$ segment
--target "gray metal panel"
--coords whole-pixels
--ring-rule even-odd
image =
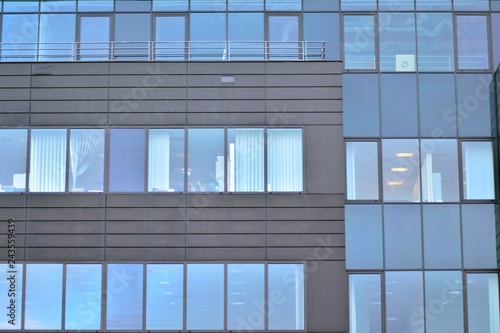
[[[198,208],[186,208],[186,215],[189,220],[225,221],[234,221],[257,220],[264,220],[266,215],[264,214],[266,213],[265,208],[256,207],[254,208],[213,208],[209,206],[209,208],[202,207]]]
[[[175,221],[184,219],[184,214],[183,210],[175,208],[107,208],[107,220],[117,220],[138,221],[147,220],[166,221],[171,220]]]
[[[185,197],[180,195],[162,194],[153,194],[155,195],[147,194],[111,194],[107,196],[107,207],[139,207],[137,208],[146,207],[179,207],[184,205]]]
[[[116,235],[107,233],[106,238],[106,247],[116,247],[137,248],[142,247],[146,248],[165,247],[185,247],[185,236],[183,235],[162,234],[158,235]]]
[[[230,75],[228,76],[234,76],[234,83],[221,83],[221,74],[212,75],[206,74],[208,75],[188,75],[188,85],[193,87],[195,86],[212,87],[216,87],[218,86],[223,88],[240,87],[266,86],[266,77],[263,75],[248,74]]]
[[[0,114],[0,123],[4,126],[25,126],[29,125],[29,116],[26,114]],[[0,107],[1,109],[1,104]]]
[[[64,194],[32,194],[27,196],[27,207],[37,207],[41,208],[52,207],[66,207],[70,208],[79,207],[104,207],[105,201],[105,197],[100,195],[90,195],[84,194],[80,195],[74,194],[70,195]]]
[[[109,125],[115,126],[120,125],[146,125],[155,124],[155,126],[177,126],[185,124],[185,114],[179,113],[166,113],[158,111],[157,113],[118,113],[109,115]]]
[[[273,247],[315,247],[320,246],[324,243],[328,244],[329,247],[344,247],[345,245],[344,234],[287,234],[273,234],[267,236],[267,245]],[[327,242],[324,240],[327,239]]]
[[[108,88],[60,88],[33,88],[31,92],[31,100],[48,100],[50,101],[55,100],[108,100]]]
[[[271,234],[275,233],[280,234],[290,233],[304,234],[317,233],[326,234],[330,233],[343,234],[345,233],[345,228],[344,221],[329,221],[331,220],[319,221],[310,220],[302,221],[269,221],[267,224],[267,233]]]
[[[250,87],[246,88],[232,87],[205,87],[201,88],[193,87],[188,87],[188,99],[205,99],[209,100],[212,99],[216,100],[221,99],[241,99],[245,100],[250,99],[255,99],[264,100],[266,97],[266,89],[262,87]]]
[[[340,61],[308,61],[299,63],[295,62],[266,62],[266,74],[281,74],[285,73],[292,74],[313,74],[336,73],[342,73],[343,69],[343,63]]]
[[[135,234],[185,234],[185,221],[154,221],[142,220],[140,221],[107,221],[106,226],[106,233]]]
[[[0,111],[1,113],[8,112],[8,113],[19,112],[28,113],[30,110],[30,102],[28,101],[0,101]]]
[[[156,62],[158,63],[149,62],[141,63],[137,62],[125,63],[118,63],[110,63],[109,68],[110,75],[111,74],[142,75],[148,75],[152,76],[157,75],[180,74],[185,74],[186,72],[187,63],[166,63]]]
[[[2,193],[0,196],[1,200],[0,201],[0,207],[13,208],[18,207],[23,208],[25,205],[27,196],[23,195],[15,194],[8,194]]]
[[[186,223],[186,232],[190,234],[245,234],[266,233],[266,221],[246,221],[242,222],[240,221],[235,223],[234,221],[190,221]]]
[[[51,75],[108,75],[108,63],[104,62],[99,62],[85,63],[81,62],[73,63],[43,63],[39,62],[32,64],[32,75],[35,76],[42,75],[40,76]]]
[[[185,259],[185,248],[106,248],[105,253],[107,261],[143,261],[147,259],[149,261],[181,261]]]
[[[76,76],[75,74],[71,76],[34,76],[31,78],[32,82],[31,83],[32,87],[41,88],[48,88],[65,87],[69,88],[84,87],[108,87],[108,76],[87,75]]]
[[[63,113],[86,112],[107,112],[108,106],[108,101],[97,101],[90,100],[86,101],[31,101],[31,113],[40,112],[59,112]]]
[[[0,64],[0,76],[7,75],[30,75],[31,71],[31,64],[9,63],[4,63]]]
[[[266,101],[262,100],[187,100],[187,112],[225,112],[229,113],[256,112],[264,112],[266,108]]]
[[[60,234],[53,234],[49,235],[39,234],[30,234],[26,236],[26,247],[69,247],[78,248],[97,247],[102,248],[104,245],[104,235],[92,235],[78,234],[74,235]]]
[[[142,87],[146,88],[155,87],[174,87],[185,86],[187,79],[185,75],[167,74],[158,75],[156,78],[152,78],[148,75],[143,73],[142,74],[130,75],[109,75],[109,87]]]
[[[103,220],[105,217],[105,210],[102,208],[27,208],[27,220],[39,220],[48,221],[52,220],[56,221],[65,220],[81,221],[94,220]]]
[[[328,73],[324,75],[318,74],[317,75],[311,74],[302,74],[296,79],[295,75],[285,74],[281,73],[277,74],[271,74],[266,76],[266,85],[269,87],[284,87],[292,87],[296,86],[303,87],[342,87],[342,74],[337,74],[333,75],[329,72],[325,72]]]
[[[189,75],[198,74],[217,74],[215,75],[224,74],[234,75],[239,74],[264,74],[266,69],[266,62],[198,62],[188,62],[187,65]]]
[[[30,261],[68,261],[72,262],[89,261],[102,261],[105,259],[104,254],[104,248],[92,248],[84,247],[82,248],[26,248],[25,253],[25,260]]]
[[[264,247],[266,243],[266,236],[257,234],[233,234],[227,235],[224,234],[220,235],[187,235],[186,240],[186,247],[205,247],[209,248],[226,247]]]
[[[142,88],[144,87],[136,88],[109,88],[109,99],[124,100],[129,99],[135,102],[145,100],[158,100],[156,99],[165,100],[182,100],[186,98],[186,89],[182,87],[181,88],[177,87],[162,88],[158,87],[150,87]]]
[[[259,261],[266,260],[266,252],[265,248],[252,248],[239,247],[235,248],[186,248],[186,260],[191,261],[202,261],[207,260],[226,261],[224,260],[237,261],[239,260],[244,261]]]
[[[239,114],[223,113],[196,113],[194,114],[192,113],[187,115],[187,125],[209,125],[213,126],[230,125],[240,125],[255,126],[260,125],[265,122],[265,117],[266,117],[264,113],[243,113]]]
[[[342,99],[309,100],[271,100],[266,102],[267,111],[276,111],[299,112],[342,112]]]
[[[19,88],[30,87],[30,77],[28,76],[0,76],[0,88]]]
[[[320,245],[317,247],[300,247],[268,248],[267,251],[267,260],[314,260],[315,256],[321,247]],[[331,248],[331,251],[327,252],[322,260],[325,261],[340,261],[345,262],[345,248]]]
[[[71,221],[35,221],[33,222],[29,221],[26,222],[29,233],[38,234],[52,234],[56,232],[59,234],[103,234],[106,232],[105,225],[105,221],[77,221],[79,222]]]
[[[107,113],[75,113],[70,114],[64,113],[42,113],[32,114],[30,118],[30,125],[39,126],[76,126],[80,125],[91,126],[104,126],[107,122]]]
[[[9,89],[5,88],[1,88],[0,91],[0,100],[8,100],[13,101],[17,100],[21,101],[25,100],[29,100],[30,96],[30,89],[28,88],[15,88]]]
[[[270,220],[325,220],[341,220],[343,217],[343,208],[322,208],[317,207],[313,208],[267,208],[267,218]]]

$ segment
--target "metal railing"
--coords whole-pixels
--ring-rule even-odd
[[[234,61],[281,60],[294,60],[301,61],[325,59],[325,41],[298,41],[292,42],[252,41],[128,41],[126,42],[81,42],[39,43],[0,43],[0,61],[135,61]]]

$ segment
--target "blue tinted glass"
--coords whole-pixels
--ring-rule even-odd
[[[414,0],[380,0],[378,1],[379,5],[379,8],[377,8],[381,11],[394,11],[409,10],[413,10],[414,8]]]
[[[376,74],[343,74],[343,106],[344,136],[349,137],[378,137],[380,132],[379,109],[379,76]],[[363,98],[359,98],[359,91],[365,92]],[[363,121],[358,120],[363,119]]]
[[[304,264],[268,264],[268,303],[275,305],[273,313],[269,317],[269,322],[268,324],[269,330],[304,330]]]
[[[172,330],[182,330],[183,326],[183,273],[184,265],[180,264],[148,264],[147,266],[146,329],[151,330],[157,329]]]
[[[303,191],[303,152],[302,129],[269,129],[267,132],[268,135],[267,140],[267,163],[268,179],[267,190],[271,192],[284,191]]]
[[[469,332],[499,332],[500,328],[498,312],[499,306],[499,288],[498,273],[491,273],[489,274],[467,274],[467,298],[468,324]]]
[[[380,67],[381,71],[386,71],[409,72],[416,71],[416,66],[415,31],[415,27],[414,14],[390,13],[379,13],[379,32],[380,54]]]
[[[36,43],[38,40],[38,14],[4,14],[2,17],[2,45],[1,56],[3,61],[34,61],[36,58]]]
[[[301,10],[301,0],[266,0],[266,10],[271,11],[297,11]]]
[[[23,129],[2,129],[0,132],[0,160],[2,160],[2,166],[0,170],[0,192],[24,192],[26,185],[26,170],[27,148],[27,130]]]
[[[203,60],[222,60],[225,58],[226,48],[226,15],[221,13],[191,13],[190,18],[190,30],[191,50],[190,59]]]
[[[142,319],[143,307],[142,303],[143,295],[143,264],[108,264],[107,292],[106,294],[107,298],[106,321],[108,330],[138,330],[142,329]]]
[[[380,205],[346,205],[345,210],[345,226],[346,248],[346,267],[349,269],[383,269],[382,218],[382,211]]]
[[[83,191],[88,192],[103,192],[104,186],[104,129],[70,129],[70,170],[69,179],[70,183],[69,187],[70,191],[74,191],[79,192]]]
[[[381,283],[379,274],[349,274],[349,304],[350,308],[349,315],[349,320],[351,331],[353,327],[358,327],[362,328],[359,332],[367,333],[370,332],[382,332],[381,293]]]
[[[80,40],[78,54],[81,60],[109,60],[110,48],[110,22],[111,18],[108,16],[80,16]]]
[[[110,144],[109,191],[133,191],[140,192],[144,191],[145,169],[145,129],[111,129]]]
[[[3,10],[5,12],[37,12],[39,8],[39,0],[28,0],[24,1],[18,0],[5,0],[3,1],[4,5]]]
[[[362,15],[358,16],[352,15],[344,15],[344,55],[345,69],[376,69],[375,41],[375,23],[374,16],[370,15]]]
[[[231,11],[262,11],[264,7],[264,1],[262,0],[228,0],[228,10]]]
[[[493,155],[493,149],[492,142],[479,142],[462,142],[463,185],[464,199],[469,200],[493,200],[495,197]]]
[[[341,6],[342,10],[376,10],[377,4],[376,5],[376,0],[341,0]]]
[[[418,57],[418,71],[454,71],[453,33],[453,28],[452,15],[448,13],[417,13],[417,35]]]
[[[339,9],[339,0],[305,0],[303,1],[304,11],[338,11]]]
[[[461,244],[460,221],[460,214],[458,205],[423,205],[424,250],[424,260],[425,268],[461,268]]]
[[[325,42],[325,60],[340,60],[340,38],[339,17],[339,13],[304,13],[303,17],[304,27],[304,40],[308,43],[307,47],[308,59],[321,59],[321,48],[323,47],[320,42]]]
[[[39,61],[57,61],[70,60],[74,59],[75,53],[74,55],[75,30],[75,14],[40,14],[40,36],[39,40],[40,44],[39,57]]]
[[[495,70],[500,63],[500,13],[493,13],[491,16],[491,22],[492,40],[492,44],[491,46],[493,54],[493,66]],[[498,3],[499,7],[500,5],[500,0]]]
[[[423,332],[424,326],[422,321],[416,321],[412,320],[418,312],[418,309],[423,309],[423,276],[422,272],[386,272],[385,279],[386,307],[386,333],[416,332]]]
[[[187,330],[222,330],[224,326],[224,264],[187,264]]]
[[[156,11],[187,11],[188,9],[188,0],[153,0],[153,10]]]
[[[155,37],[155,56],[157,60],[163,59],[168,60],[184,60],[186,56],[186,31],[185,16],[156,16]]]
[[[98,330],[101,326],[101,288],[102,270],[100,264],[68,264],[66,267],[66,285],[65,320],[65,329],[70,330]]]
[[[0,286],[0,304],[3,304],[5,310],[4,320],[0,321],[0,330],[18,330],[21,328],[22,308],[23,282],[24,268],[22,264],[16,264],[15,267],[11,267],[6,263],[4,264],[0,264],[0,275],[1,279]],[[8,254],[7,249],[5,249],[5,253]]]
[[[76,0],[41,0],[41,6],[40,11],[43,12],[75,12],[76,10]]]
[[[462,205],[462,223],[464,268],[468,269],[473,268],[497,268],[495,217],[495,210],[494,205],[474,205],[470,204],[468,205]]]
[[[463,15],[459,15],[457,18],[457,33],[458,65],[459,69],[489,69],[489,62],[487,22],[487,17],[483,15],[479,16]]]
[[[346,142],[346,161],[347,195],[347,200],[379,200],[379,188],[378,147],[378,142]]]
[[[256,305],[260,304],[264,304],[264,264],[228,264],[227,269],[227,328],[230,330],[249,330],[253,331],[258,330],[264,330],[265,326],[265,317],[263,313],[256,310]]]
[[[299,47],[299,19],[297,15],[285,16],[272,15],[268,17],[268,26],[269,34],[268,38],[270,42],[268,51],[270,58],[284,60],[289,59],[294,60],[299,59],[299,56],[302,50]]]
[[[138,11],[150,11],[151,9],[151,0],[116,0],[116,11],[129,11],[133,12]]]
[[[264,14],[260,13],[228,13],[228,38],[230,42],[230,59],[237,60],[260,60],[264,59]]]
[[[78,0],[78,10],[81,11],[86,11],[90,12],[95,11],[113,11],[114,7],[114,1],[112,0]]]
[[[190,9],[193,11],[205,11],[216,12],[220,11],[221,12],[225,12],[226,10],[226,0],[190,0],[190,5],[191,5]]]
[[[115,49],[114,59],[127,60],[147,60],[149,53],[149,42],[151,39],[151,14],[137,14],[115,14],[115,41],[114,45]]]
[[[188,129],[189,138],[188,143],[188,190],[191,192],[215,192],[219,190],[218,183],[221,183],[223,190],[224,180],[224,129]]]
[[[489,9],[489,1],[487,0],[453,0],[454,8],[454,10],[473,10],[484,11]]]
[[[417,10],[430,10],[428,11],[437,10],[451,10],[451,0],[416,0],[416,4]]]
[[[63,264],[26,264],[26,287],[25,310],[25,328],[35,330],[61,329],[62,321],[62,274]],[[50,306],[47,306],[47,300],[50,300]]]

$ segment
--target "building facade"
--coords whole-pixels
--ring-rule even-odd
[[[0,22],[0,241],[5,253],[1,266],[0,304],[5,310],[0,329],[12,331],[168,331],[393,332],[500,332],[499,285],[500,232],[497,206],[498,190],[498,64],[500,60],[500,1],[474,0],[252,0],[123,0],[3,1]]]

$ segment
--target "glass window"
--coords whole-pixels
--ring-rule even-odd
[[[124,60],[148,60],[149,46],[148,41],[151,41],[151,22],[150,24],[151,14],[134,14],[115,14],[115,32],[114,55],[115,59]]]
[[[413,10],[414,8],[414,0],[378,0],[379,7],[379,11],[396,11],[409,10]]]
[[[0,169],[0,192],[24,192],[26,185],[26,170],[27,148],[27,129],[2,129],[0,132],[0,159],[2,162],[2,166]]]
[[[464,268],[468,269],[475,268],[486,268],[497,269],[496,243],[495,216],[494,205],[470,205],[462,205],[462,224]]]
[[[491,122],[490,99],[490,87],[493,77],[489,74],[457,74],[457,106],[458,128],[460,136],[491,136],[492,130]]]
[[[416,0],[416,4],[417,10],[427,11],[444,10],[451,10],[451,0]]]
[[[454,10],[474,10],[485,11],[489,10],[489,1],[487,0],[455,0],[453,1],[454,5]]]
[[[423,309],[423,276],[422,272],[391,272],[387,271],[385,277],[386,309],[386,333],[414,332],[423,332],[423,321],[415,321],[411,319],[419,313],[419,309]]]
[[[148,191],[157,192],[171,192],[184,190],[184,130],[180,129],[151,129],[149,132],[149,146],[148,169]]]
[[[415,74],[382,74],[380,78],[381,92],[380,91],[381,105],[382,136],[409,137],[414,137],[418,135],[418,120],[417,97],[417,86]]]
[[[498,273],[486,273],[484,274],[467,274],[467,294],[468,324],[469,332],[500,332],[499,315],[499,288]]]
[[[384,205],[384,233],[385,255],[385,264],[387,269],[413,269],[422,267],[422,245],[421,222],[420,205]]]
[[[225,60],[227,50],[226,49],[226,15],[219,13],[190,13],[190,59],[195,60]]]
[[[489,69],[488,48],[487,17],[483,15],[479,16],[473,16],[457,15],[457,31],[458,63],[459,69]]]
[[[429,139],[427,140],[421,140],[421,168],[422,190],[422,202],[459,202],[458,160],[457,147],[457,141],[454,139]]]
[[[382,332],[382,320],[381,305],[382,301],[381,296],[381,283],[379,274],[349,274],[349,323],[350,331],[358,333]]]
[[[187,264],[187,330],[222,330],[224,327],[224,264]]]
[[[302,4],[301,0],[266,0],[266,10],[271,11],[300,11],[302,6]]]
[[[146,315],[146,330],[153,330],[159,329],[168,330],[182,330],[183,326],[183,303],[184,295],[183,286],[184,264],[147,264],[147,270]]]
[[[423,205],[424,260],[425,268],[461,268],[461,243],[460,220],[460,214],[458,205]]]
[[[68,264],[66,267],[66,290],[65,313],[65,330],[99,330],[101,327],[101,288],[102,270],[100,264]]]
[[[275,305],[272,315],[268,315],[268,325],[269,330],[304,330],[304,264],[268,264],[268,303]]]
[[[298,59],[303,51],[299,46],[299,17],[296,15],[285,16],[281,15],[268,16],[269,34],[268,39],[270,43],[268,51],[270,59],[278,59],[282,60],[291,59],[289,60]]]
[[[252,129],[228,129],[228,163],[227,167],[228,171],[228,192],[259,192],[264,191],[264,129]],[[214,183],[209,185],[217,189],[221,188],[221,180],[223,185],[223,178],[221,179],[214,179]]]
[[[456,137],[457,126],[456,119],[455,94],[455,79],[453,74],[419,74],[418,79],[419,81],[420,135],[437,138],[446,137]]]
[[[231,11],[262,11],[264,7],[264,1],[262,0],[244,0],[246,1],[238,0],[228,0],[228,10]]]
[[[41,14],[40,17],[39,61],[67,61],[75,58],[73,43],[75,42],[75,14]]]
[[[341,0],[341,6],[342,10],[376,10],[377,8],[376,0]]]
[[[155,56],[156,60],[184,60],[186,57],[186,31],[185,16],[156,16],[155,37]]]
[[[109,190],[112,192],[129,192],[131,191],[140,192],[144,191],[145,169],[145,129],[110,129],[110,150],[109,183]]]
[[[493,50],[493,64],[495,70],[500,63],[500,13],[492,13],[491,16],[491,22],[492,40],[491,47]],[[500,5],[500,2],[497,3]]]
[[[41,6],[40,11],[43,12],[75,12],[76,10],[76,0],[41,0]]]
[[[347,189],[347,200],[379,200],[378,163],[378,142],[346,142],[346,167]]]
[[[218,11],[221,12],[225,12],[226,10],[226,0],[190,0],[190,2],[191,8],[190,6],[191,11],[207,11],[214,12]]]
[[[339,11],[339,0],[305,0],[303,1],[304,5],[304,11]]]
[[[35,61],[36,57],[36,43],[38,40],[38,14],[3,14],[2,19],[3,23],[2,28],[2,44],[1,57],[2,61]]]
[[[339,17],[338,13],[303,13],[304,31],[304,40],[308,42],[306,51],[308,55],[308,59],[316,59],[321,60],[321,41],[325,42],[325,60],[340,60],[340,38]]]
[[[425,271],[425,313],[426,333],[460,332],[464,332],[463,321],[463,289],[461,272],[457,271]],[[413,318],[416,321],[423,322],[424,318],[424,311],[419,311],[417,316]]]
[[[223,183],[225,171],[224,164],[224,129],[188,129],[189,138],[188,143],[188,190],[191,192],[212,192],[219,191],[217,183]],[[220,192],[224,190],[222,186]]]
[[[375,34],[374,15],[344,15],[344,55],[345,69],[376,69],[375,39]]]
[[[0,283],[0,301],[4,306],[5,312],[4,319],[0,323],[0,329],[5,331],[10,330],[21,330],[21,322],[23,305],[22,301],[23,293],[23,276],[24,272],[23,265],[18,263],[14,268],[10,268],[8,264],[6,263],[0,265],[0,275],[2,279]],[[4,250],[7,255],[7,250]],[[4,246],[5,249],[8,246]]]
[[[37,12],[39,8],[39,1],[37,0],[28,0],[24,1],[20,0],[4,0],[3,11],[6,12]]]
[[[404,72],[416,70],[415,29],[414,13],[379,13],[379,32],[380,54],[380,67],[381,71],[400,71]]]
[[[70,185],[70,191],[75,192],[103,192],[104,186],[104,129],[70,129],[70,173],[69,177]]]
[[[167,12],[174,11],[187,11],[188,9],[188,0],[153,0],[153,10],[156,11],[163,11]]]
[[[231,60],[264,60],[264,17],[263,13],[228,13],[228,34],[230,43],[229,58]]]
[[[382,158],[383,164],[382,168],[383,176],[383,189],[384,201],[399,201],[416,202],[420,201],[419,153],[418,140],[404,139],[389,139],[382,141]]]
[[[383,269],[382,216],[381,205],[345,205],[345,226],[346,248],[346,265],[347,269]]]
[[[469,200],[478,200],[482,199],[491,200],[495,198],[493,156],[493,151],[492,142],[462,142],[462,153],[464,192],[464,199]]]
[[[63,264],[26,264],[26,281],[25,312],[24,324],[25,329],[36,330],[60,330],[62,323],[62,292]],[[47,306],[47,300],[50,300],[50,306]]]
[[[78,11],[93,12],[113,11],[114,7],[114,1],[112,0],[78,0]]]
[[[349,137],[378,137],[380,132],[379,109],[379,83],[378,74],[343,74],[343,106],[344,136]],[[360,91],[363,91],[363,98],[359,98]],[[363,119],[363,121],[358,120]]]
[[[302,137],[302,129],[269,129],[267,132],[267,161],[268,179],[267,190],[271,192],[288,191],[303,191],[303,176]]]
[[[452,17],[450,13],[417,13],[417,32],[418,54],[418,71],[454,71],[453,33],[453,28]]]
[[[138,330],[142,329],[143,298],[143,264],[108,264],[107,289],[107,294],[106,321],[108,330]]]
[[[110,16],[80,16],[80,35],[77,53],[81,61],[82,60],[109,60],[110,50]]]
[[[128,11],[132,12],[143,11],[150,11],[151,9],[151,0],[116,0],[116,11]]]
[[[29,188],[30,192],[65,192],[66,164],[66,129],[31,129],[30,164]]]
[[[265,329],[265,317],[263,313],[259,311],[257,305],[264,304],[264,264],[227,264],[227,273],[227,329],[232,330],[249,330],[253,331]]]

